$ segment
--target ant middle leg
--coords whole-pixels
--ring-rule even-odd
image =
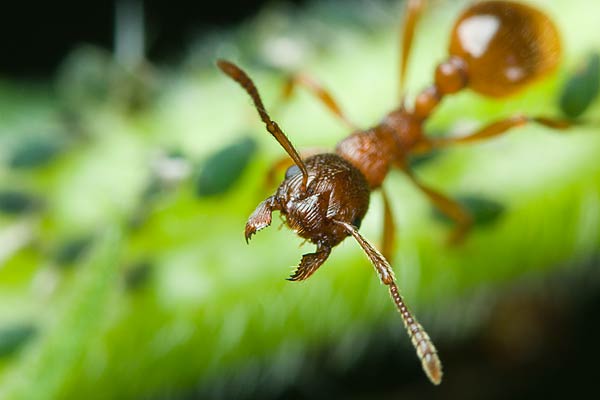
[[[507,133],[510,129],[528,124],[534,122],[553,129],[562,130],[567,129],[573,125],[571,121],[541,117],[531,117],[523,115],[517,115],[505,119],[493,122],[468,135],[459,137],[437,138],[428,138],[426,146],[429,149],[445,147],[456,144],[469,143],[495,137]]]
[[[473,219],[469,212],[462,207],[459,203],[443,194],[431,188],[420,182],[413,172],[407,167],[402,167],[403,170],[411,180],[428,198],[438,209],[440,211],[455,222],[456,226],[449,236],[448,241],[450,245],[458,245],[465,239],[470,230],[473,223]]]
[[[381,242],[381,252],[386,259],[391,263],[393,262],[393,254],[395,246],[396,236],[396,226],[388,196],[383,186],[380,190],[382,198],[383,208],[383,224]]]

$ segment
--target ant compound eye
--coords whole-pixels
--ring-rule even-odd
[[[294,164],[287,169],[285,175],[285,179],[289,179],[298,174],[301,172],[299,167],[298,166]]]

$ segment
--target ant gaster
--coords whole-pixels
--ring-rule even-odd
[[[442,368],[436,349],[427,334],[408,309],[400,293],[389,261],[394,233],[388,198],[383,191],[384,209],[383,245],[381,253],[357,231],[369,205],[370,192],[380,188],[391,167],[399,167],[438,209],[457,223],[450,239],[455,243],[463,239],[472,222],[470,215],[458,203],[420,182],[408,167],[407,156],[455,144],[466,143],[500,135],[515,127],[534,122],[556,129],[564,129],[570,125],[566,122],[547,118],[516,115],[490,124],[464,137],[432,138],[425,135],[423,125],[444,96],[469,88],[484,96],[499,98],[518,92],[532,82],[556,69],[561,56],[561,45],[557,29],[546,15],[532,7],[508,1],[488,1],[476,3],[463,11],[452,28],[448,59],[436,66],[434,83],[416,96],[412,110],[404,106],[404,100],[375,126],[365,130],[358,129],[338,143],[334,153],[317,154],[303,159],[277,124],[269,116],[254,84],[245,72],[231,62],[220,60],[216,63],[222,71],[242,86],[250,96],[268,131],[285,150],[293,162],[276,192],[257,206],[244,227],[247,241],[258,231],[270,225],[273,211],[279,211],[288,226],[300,236],[316,245],[316,252],[303,255],[299,265],[289,280],[298,281],[307,279],[326,261],[332,249],[348,236],[354,237],[373,264],[383,284],[388,287],[427,376],[436,385],[442,380]],[[417,21],[424,6],[424,0],[407,0],[406,18],[402,34],[402,47],[399,72],[400,93],[403,86],[408,58]],[[322,101],[327,108],[348,124],[352,125],[328,92],[307,76],[298,74],[290,78],[287,93],[296,85],[305,86]]]

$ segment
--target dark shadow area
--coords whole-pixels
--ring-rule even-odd
[[[59,64],[69,52],[84,43],[91,44],[107,49],[112,49],[114,40],[115,8],[117,3],[135,3],[127,0],[117,0],[104,2],[12,2],[9,9],[3,11],[0,26],[0,45],[4,55],[0,64],[0,76],[7,78],[32,78],[45,79],[51,77]],[[149,59],[156,62],[183,52],[190,41],[209,31],[234,26],[246,18],[252,16],[266,3],[274,3],[275,1],[257,0],[217,2],[188,4],[151,0],[143,1],[146,26],[146,48]],[[287,3],[302,4],[305,0],[286,0]]]
[[[239,387],[243,379],[230,386],[221,382],[219,394],[205,390],[182,397],[186,399],[221,398],[225,399],[306,400],[345,399],[349,400],[426,399],[522,399],[583,397],[595,391],[596,366],[600,353],[600,348],[595,344],[600,332],[600,322],[596,317],[600,308],[600,296],[595,271],[597,263],[577,278],[566,274],[547,278],[532,285],[528,282],[508,287],[500,293],[487,319],[471,336],[452,341],[435,338],[444,366],[444,381],[437,388],[427,380],[416,357],[404,348],[402,327],[393,338],[389,330],[373,332],[367,340],[368,344],[354,364],[342,368],[334,362],[335,354],[326,349],[306,356],[299,373],[292,384],[287,387],[273,390],[266,378],[262,384],[250,383],[246,390]]]

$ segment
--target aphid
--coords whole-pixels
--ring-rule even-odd
[[[387,195],[382,191],[384,202],[383,244],[381,252],[368,242],[358,231],[369,205],[370,193],[381,186],[391,167],[400,168],[439,210],[455,222],[456,226],[450,237],[453,243],[464,238],[472,222],[471,216],[455,201],[420,182],[409,168],[408,156],[456,144],[467,143],[500,135],[515,127],[534,122],[556,129],[563,129],[569,126],[568,122],[548,118],[517,115],[492,123],[464,137],[432,138],[425,135],[424,123],[444,97],[467,88],[489,97],[501,98],[517,92],[556,69],[561,57],[561,45],[557,29],[546,15],[532,7],[508,1],[476,2],[463,11],[452,28],[448,59],[437,66],[433,84],[418,94],[412,108],[407,108],[403,101],[376,125],[368,129],[357,129],[338,143],[333,153],[316,154],[303,159],[274,120],[269,117],[253,81],[236,65],[222,59],[217,62],[219,68],[243,87],[252,99],[260,117],[268,130],[285,150],[294,164],[289,167],[276,193],[259,204],[245,225],[246,242],[258,231],[270,225],[273,211],[279,211],[289,227],[299,235],[316,245],[316,252],[303,255],[299,265],[289,280],[298,281],[307,279],[326,261],[332,249],[348,236],[354,237],[373,264],[381,280],[388,288],[428,377],[436,385],[442,380],[442,368],[436,349],[427,334],[410,312],[399,292],[392,269],[388,261],[394,237],[393,223]],[[417,21],[424,4],[423,0],[408,0],[403,35],[399,74],[400,94],[404,83],[406,68]],[[288,92],[295,85],[305,86],[323,102],[326,107],[345,122],[354,127],[328,92],[306,75],[296,75],[289,80]]]
[[[202,197],[216,196],[225,192],[238,181],[244,171],[247,164],[249,164],[256,149],[256,141],[249,137],[245,137],[237,142],[229,145],[210,155],[203,165],[195,180],[196,192],[197,196]]]
[[[24,322],[16,322],[7,326],[0,327],[0,358],[11,355],[22,348],[26,343],[33,339],[37,332],[37,328],[31,323],[22,321]]]

